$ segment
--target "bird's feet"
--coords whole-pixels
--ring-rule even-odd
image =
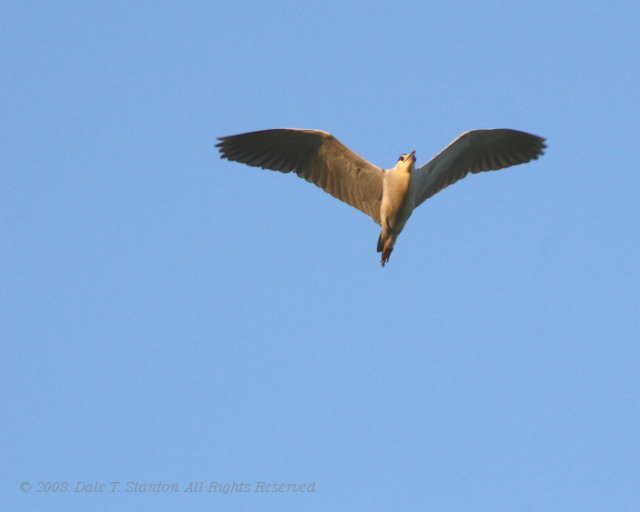
[[[382,250],[381,265],[383,268],[388,261],[390,257],[391,251],[392,253],[392,248],[388,249]]]

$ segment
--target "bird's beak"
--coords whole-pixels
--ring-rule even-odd
[[[416,150],[414,150],[410,153],[409,157],[415,161],[415,156]]]

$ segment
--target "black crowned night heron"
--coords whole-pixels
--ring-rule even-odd
[[[545,139],[528,133],[507,129],[474,130],[462,134],[428,162],[415,169],[415,151],[401,155],[393,168],[384,170],[368,162],[350,150],[329,133],[323,131],[292,129],[272,129],[218,138],[221,157],[249,165],[287,173],[293,171],[299,176],[316,185],[335,197],[369,215],[381,228],[377,249],[381,254],[382,267],[388,261],[396,240],[414,209],[427,199],[468,174],[500,169],[537,159],[543,152]]]

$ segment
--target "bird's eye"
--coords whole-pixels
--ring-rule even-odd
[[[405,157],[405,155],[402,155],[399,157],[399,161],[404,161]]]

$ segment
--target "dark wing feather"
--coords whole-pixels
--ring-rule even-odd
[[[525,163],[538,158],[542,154],[545,147],[545,139],[534,135],[519,131],[507,129],[472,130],[461,135],[427,163],[416,170],[415,181],[416,206],[446,187],[465,177],[469,173],[476,173],[500,169],[519,164]]]
[[[380,205],[382,194],[382,170],[358,156],[327,132],[312,130],[282,129],[272,129],[224,137],[220,137],[217,145],[222,157],[249,165],[287,173],[293,171],[299,176],[321,188],[333,196],[362,211],[373,218],[375,222],[380,223]]]

